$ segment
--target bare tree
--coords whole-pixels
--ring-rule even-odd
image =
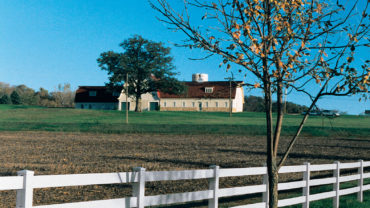
[[[262,89],[264,93],[264,102],[266,113],[267,165],[269,180],[269,206],[273,208],[277,207],[278,196],[277,187],[279,170],[285,162],[308,117],[308,113],[303,118],[298,128],[282,158],[277,157],[284,115],[283,106],[283,89],[287,88],[291,90],[308,96],[312,101],[308,112],[315,106],[318,100],[325,96],[344,96],[362,93],[364,97],[368,98],[369,77],[370,73],[369,60],[355,60],[355,52],[369,47],[369,16],[366,12],[370,1],[355,1],[345,9],[339,0],[335,4],[326,3],[322,0],[228,0],[203,1],[197,0],[184,0],[180,10],[176,9],[167,0],[154,0],[150,2],[153,9],[159,12],[161,21],[167,23],[170,29],[181,32],[189,38],[180,45],[185,47],[201,49],[209,53],[204,57],[217,55],[223,58],[221,65],[225,65],[227,70],[234,66],[242,67],[247,77],[247,85]],[[272,104],[272,96],[276,96],[277,104],[276,121],[273,125]],[[362,3],[363,11],[358,11],[357,3]],[[195,17],[200,11],[202,16]]]
[[[72,107],[74,106],[74,102],[75,92],[71,90],[71,87],[69,83],[64,83],[66,84],[58,84],[58,85],[57,89],[53,92],[51,92],[51,96],[52,98],[55,102],[56,107]],[[54,103],[51,102],[47,102],[49,103],[49,105]],[[46,92],[42,92],[43,94],[47,93],[47,91]],[[41,88],[40,91],[41,93]]]

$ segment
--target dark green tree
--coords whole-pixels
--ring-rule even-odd
[[[10,100],[9,96],[6,94],[4,95],[0,98],[0,104],[10,104],[11,103]]]
[[[21,99],[19,95],[16,91],[13,91],[10,96],[12,103],[16,105],[21,104]]]
[[[118,53],[111,51],[102,53],[97,60],[101,69],[108,71],[109,78],[109,82],[107,85],[112,89],[122,89],[123,84],[127,82],[128,86],[128,92],[124,92],[135,99],[136,105],[135,111],[141,111],[141,95],[150,92],[159,90],[163,92],[180,93],[184,90],[184,86],[173,76],[179,74],[174,71],[175,69],[174,65],[172,64],[173,58],[170,54],[170,48],[165,46],[160,42],[155,42],[145,39],[138,35],[136,35],[124,41],[119,45],[123,48],[123,53]],[[126,82],[126,74],[128,74],[128,79]]]

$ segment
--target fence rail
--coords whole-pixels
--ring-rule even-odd
[[[87,174],[59,175],[42,175],[34,176],[34,172],[27,170],[19,171],[17,176],[12,176],[0,177],[0,190],[17,190],[17,195],[16,208],[96,208],[104,207],[117,208],[155,206],[189,202],[203,200],[208,200],[208,207],[213,208],[218,207],[218,199],[222,197],[262,193],[262,202],[234,207],[235,208],[268,208],[267,167],[241,168],[236,168],[222,169],[217,166],[211,166],[210,169],[198,170],[168,171],[147,171],[143,168],[139,167],[130,172]],[[302,196],[278,200],[278,206],[281,207],[298,204],[302,204],[302,207],[308,208],[311,201],[321,200],[329,198],[333,198],[333,207],[339,208],[339,196],[357,193],[358,201],[363,202],[363,192],[370,189],[370,184],[364,186],[364,179],[370,178],[370,173],[364,173],[364,167],[370,167],[370,161],[366,162],[362,161],[349,163],[341,163],[313,165],[306,163],[304,165],[292,166],[285,166],[280,169],[279,173],[303,173],[303,178],[299,181],[286,182],[278,184],[278,191],[302,188]],[[33,189],[41,188],[94,185],[113,184],[119,184],[122,183],[130,183],[133,187],[132,197],[104,200],[47,205],[37,206],[33,206]],[[145,183],[155,181],[191,180],[192,179],[208,179],[209,183],[209,189],[200,191],[150,196],[145,196]],[[254,175],[263,175],[263,183],[259,185],[252,185],[240,187],[226,188],[219,188],[219,178],[224,177],[251,176]],[[333,190],[327,192],[315,194],[310,194],[310,188],[314,186],[328,185],[333,184]],[[333,171],[333,177],[315,179],[311,179],[310,174],[314,171]],[[340,183],[357,180],[357,186],[345,189],[340,189]],[[350,175],[341,176],[340,172],[344,169],[356,169],[358,173]]]

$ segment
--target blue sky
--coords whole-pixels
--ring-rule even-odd
[[[204,61],[192,61],[187,58],[201,57],[201,53],[184,48],[172,47],[172,43],[179,43],[184,37],[179,33],[175,33],[169,30],[155,18],[157,14],[151,9],[146,0],[125,1],[107,0],[91,0],[87,1],[77,0],[41,0],[35,1],[23,0],[2,0],[0,5],[0,81],[15,85],[24,84],[35,89],[42,87],[53,91],[59,83],[70,83],[75,90],[80,85],[103,85],[107,80],[107,73],[99,69],[96,60],[101,53],[109,50],[120,51],[118,44],[135,34],[141,35],[145,38],[155,41],[161,41],[172,48],[172,54],[175,58],[175,64],[180,74],[177,78],[187,81],[191,80],[191,73],[208,73],[211,81],[222,80],[231,75],[224,70],[226,69],[217,67],[221,60],[215,58]],[[347,97],[343,98],[328,98],[320,100],[319,107],[329,109],[336,109],[353,114],[358,114],[370,108],[370,101],[358,103],[358,97]],[[287,100],[308,105],[308,99],[294,95],[290,95]],[[248,94],[261,95],[259,91],[245,92]],[[235,72],[237,80],[243,80],[243,76]]]

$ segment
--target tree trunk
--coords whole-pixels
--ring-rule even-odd
[[[278,206],[278,171],[276,157],[269,157],[267,165],[268,170],[268,177],[269,185],[268,189],[269,195],[269,208],[277,208]]]
[[[268,79],[267,81],[264,82],[265,101],[266,123],[267,148],[267,168],[269,184],[268,186],[269,196],[269,208],[277,208],[278,202],[278,190],[277,192],[278,177],[277,158],[274,149],[274,141],[272,123],[272,106],[271,85]]]
[[[140,96],[136,96],[136,103],[135,112],[142,112],[141,103],[142,105],[141,98],[141,94]]]

